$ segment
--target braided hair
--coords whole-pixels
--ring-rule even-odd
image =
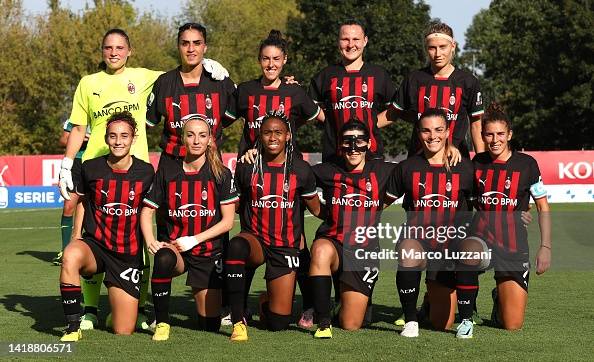
[[[294,149],[292,140],[289,140],[285,145],[285,159],[283,163],[283,187],[282,196],[285,201],[289,192],[289,181],[294,159]],[[256,141],[255,148],[258,152],[252,171],[251,183],[257,182],[257,185],[263,188],[263,182],[264,178],[263,171],[263,156],[264,148],[259,135]],[[273,119],[279,120],[286,126],[289,133],[293,134],[289,120],[284,111],[278,110],[268,111],[263,117],[260,127],[261,129],[267,121]],[[284,224],[284,213],[281,213],[281,229]]]

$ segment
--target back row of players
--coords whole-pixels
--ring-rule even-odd
[[[169,338],[168,304],[172,277],[186,271],[197,303],[200,327],[217,331],[222,294],[221,273],[225,269],[226,295],[234,326],[231,340],[247,340],[247,330],[244,315],[246,284],[256,266],[266,263],[267,294],[261,297],[261,317],[272,331],[288,327],[297,268],[309,262],[303,238],[303,206],[324,220],[312,245],[312,260],[308,271],[309,298],[318,318],[317,338],[331,337],[330,316],[331,274],[340,275],[341,311],[338,318],[342,328],[360,329],[378,273],[376,260],[357,261],[352,254],[356,227],[377,225],[384,205],[405,194],[405,209],[424,212],[428,216],[409,219],[412,224],[458,223],[454,212],[465,209],[475,183],[484,202],[482,209],[499,211],[496,216],[485,214],[474,238],[455,243],[459,250],[484,250],[486,243],[505,253],[500,259],[522,267],[501,266],[497,275],[503,327],[515,330],[522,325],[527,293],[527,248],[525,231],[514,211],[527,209],[531,192],[540,211],[548,211],[535,160],[510,150],[511,122],[496,108],[482,122],[486,127],[481,131],[482,100],[476,77],[453,67],[451,62],[455,46],[449,26],[434,23],[424,35],[431,66],[408,75],[397,93],[385,69],[362,62],[367,39],[363,27],[354,21],[341,25],[338,42],[343,64],[327,67],[311,83],[313,102],[297,84],[285,84],[279,76],[287,59],[286,42],[274,31],[260,45],[261,78],[235,87],[228,78],[214,79],[220,70],[202,58],[206,49],[206,29],[192,22],[179,28],[178,39],[181,66],[156,78],[156,72],[125,67],[131,44],[124,32],[115,28],[103,37],[104,71],[83,78],[76,91],[71,120],[74,125],[69,138],[60,183],[73,189],[70,173],[74,156],[81,144],[88,124],[92,128],[77,191],[85,195],[85,234],[66,248],[60,283],[69,326],[63,340],[80,339],[80,276],[106,272],[105,282],[111,293],[113,327],[117,334],[133,332],[141,289],[142,259],[140,229],[155,260],[151,282],[157,325],[153,339],[162,340]],[[456,290],[462,322],[457,332],[460,337],[472,336],[470,317],[478,282],[478,271],[470,265],[466,270],[429,277],[432,321],[437,328],[449,328],[453,322],[452,291]],[[400,259],[397,285],[406,320],[402,336],[417,336],[416,307],[421,271],[426,259]],[[415,121],[409,154],[414,156],[397,166],[376,159],[384,155],[378,128],[389,124],[395,115]],[[238,165],[233,187],[230,172],[222,166],[215,144],[222,142],[222,128],[240,116],[246,120],[239,153],[258,148],[255,165]],[[313,118],[325,123],[323,164],[314,167],[314,172],[299,158],[293,130]],[[146,124],[164,123],[161,160],[154,181],[148,160],[144,123],[135,124],[134,119],[145,120],[143,96],[147,100]],[[475,171],[466,158],[456,166],[448,166],[449,144],[467,155],[464,139],[470,125],[475,150],[482,151],[486,142],[489,152],[476,156]],[[542,246],[537,258],[539,273],[547,269],[550,261],[550,227],[543,217]],[[445,245],[431,240],[404,239],[398,245],[413,250],[430,250]],[[239,191],[242,232],[225,243],[238,197]],[[438,194],[459,203],[449,203],[449,210],[421,201]],[[157,208],[158,238],[152,232],[152,208]],[[323,189],[326,207],[321,206],[315,192],[316,185]],[[371,252],[377,248],[377,240],[371,238],[362,245]],[[129,110],[135,115],[121,114],[117,110]]]

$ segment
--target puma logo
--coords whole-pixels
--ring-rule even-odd
[[[257,110],[258,110],[259,113],[260,111],[260,107],[259,106],[254,104],[252,107]]]
[[[105,197],[108,197],[109,190],[105,191],[104,190],[100,190],[101,193],[105,195]]]
[[[348,188],[347,184],[343,183],[341,183],[341,187],[342,185],[346,190]]]
[[[418,182],[418,186],[419,186],[423,187],[424,191],[426,189],[425,184],[425,183]]]
[[[479,183],[483,185],[483,187],[487,187],[486,186],[485,184],[486,180],[479,179],[479,181],[478,179]]]
[[[182,194],[182,192],[179,193],[175,192],[175,196],[179,197],[181,200]]]
[[[179,104],[174,102],[172,102],[172,105],[176,107],[181,110],[181,106],[179,105],[181,105],[181,101],[180,100]]]
[[[98,97],[99,99],[100,97],[100,93],[94,92],[92,92],[92,95],[94,95]]]
[[[340,87],[336,86],[337,91],[338,90],[340,90],[341,94],[343,91],[342,87]]]
[[[430,102],[430,96],[424,96],[423,98],[428,102]]]

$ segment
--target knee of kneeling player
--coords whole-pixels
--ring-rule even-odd
[[[153,275],[161,277],[168,277],[172,276],[175,266],[177,262],[177,257],[173,250],[166,248],[162,248],[157,251],[154,257]]]
[[[349,331],[354,331],[359,329],[362,327],[363,321],[355,320],[351,318],[341,318],[340,324],[342,329]]]
[[[266,320],[267,326],[270,331],[279,331],[287,329],[290,323],[291,315],[283,315],[277,314],[269,310],[265,311],[266,315]]]
[[[221,322],[220,317],[206,317],[199,315],[198,316],[198,321],[199,329],[205,331],[211,332],[215,332],[219,331]]]
[[[134,326],[130,327],[114,326],[113,329],[114,334],[119,335],[132,335],[134,332]]]

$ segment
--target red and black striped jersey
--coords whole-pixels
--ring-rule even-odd
[[[521,211],[528,210],[530,196],[537,199],[547,196],[536,160],[530,156],[519,152],[513,152],[510,158],[505,162],[493,160],[488,152],[483,152],[475,156],[473,160],[475,171],[474,178],[477,202],[479,211],[473,224],[473,233],[482,238],[488,243],[508,252],[528,252],[527,231],[521,219]]]
[[[365,123],[370,131],[371,155],[375,158],[383,158],[383,145],[377,125],[377,115],[383,111],[392,101],[396,93],[396,89],[388,73],[383,67],[367,63],[365,63],[359,71],[347,71],[342,64],[332,65],[325,68],[312,79],[310,87],[310,95],[315,102],[322,105],[326,118],[324,127],[322,156],[323,162],[330,161],[338,162],[340,153],[338,141],[338,133],[344,123],[353,118],[357,119]]]
[[[450,167],[449,171],[441,164],[432,164],[422,155],[414,155],[397,165],[393,179],[396,196],[400,197],[404,194],[403,207],[407,212],[407,224],[411,226],[423,226],[423,229],[417,230],[417,238],[429,240],[432,246],[436,247],[440,244],[445,245],[445,240],[438,241],[435,232],[438,227],[454,227],[463,226],[466,234],[466,223],[470,223],[472,206],[469,200],[474,196],[473,187],[474,183],[473,179],[474,169],[470,160],[465,158],[455,166]]]
[[[433,76],[432,70],[428,67],[410,73],[405,77],[401,84],[396,97],[392,105],[396,110],[400,112],[402,117],[415,124],[422,113],[429,109],[442,108],[450,122],[450,142],[462,152],[464,156],[468,157],[468,148],[465,142],[465,138],[468,132],[470,122],[478,121],[483,113],[483,101],[478,79],[469,72],[456,68],[450,76],[446,78]],[[409,155],[415,154],[420,148],[417,133],[413,132],[409,147]]]
[[[153,182],[152,188],[144,200],[145,206],[153,208],[163,208],[165,212],[163,211],[166,234],[158,236],[158,240],[170,242],[184,236],[191,236],[196,235],[212,227],[222,220],[222,215],[220,206],[232,203],[239,202],[230,170],[224,167],[223,178],[218,183],[207,162],[199,171],[193,172],[185,171],[180,163],[173,161],[168,161],[164,165],[160,165]],[[205,241],[195,246],[191,251],[192,255],[209,256],[222,251],[222,239],[228,235],[225,233],[214,239]]]
[[[184,121],[190,115],[195,114],[200,115],[209,122],[218,147],[222,145],[223,137],[222,129],[234,121],[235,93],[236,89],[234,83],[228,77],[221,81],[214,80],[208,72],[203,72],[198,84],[184,84],[179,67],[159,76],[154,85],[151,93],[147,101],[147,124],[152,127],[163,120],[164,124],[160,148],[167,154],[178,157],[186,156],[181,132]]]
[[[395,164],[378,160],[368,160],[363,170],[350,172],[346,170],[342,163],[323,163],[313,166],[313,170],[316,176],[317,186],[322,189],[328,215],[316,232],[316,238],[324,237],[334,239],[342,244],[365,246],[370,242],[378,242],[374,239],[358,244],[355,239],[357,227],[373,226],[378,224],[386,202],[390,203],[396,199],[394,190],[389,189],[393,183],[389,181],[393,174]]]
[[[294,156],[292,167],[288,176],[284,176],[284,164],[264,163],[262,167],[262,172],[254,171],[254,165],[238,163],[236,168],[235,179],[237,189],[240,194],[240,217],[242,230],[256,235],[264,244],[274,247],[298,248],[303,230],[302,220],[303,208],[302,199],[313,198],[316,194],[316,188],[315,177],[308,163]]]
[[[119,254],[135,256],[142,247],[143,240],[139,220],[139,214],[143,198],[148,191],[152,182],[154,171],[152,165],[132,156],[133,161],[131,167],[127,170],[114,170],[107,163],[107,155],[83,162],[81,173],[81,182],[77,184],[77,193],[84,196],[84,203],[85,211],[83,224],[84,230],[83,237],[89,236],[97,241],[102,247]]]
[[[281,83],[278,88],[265,86],[261,83],[260,78],[242,83],[238,86],[237,107],[236,105],[238,117],[243,117],[245,121],[239,148],[239,155],[243,155],[247,150],[253,148],[256,142],[263,117],[267,112],[274,111],[283,111],[289,120],[292,131],[296,134],[297,128],[303,125],[308,121],[312,120],[318,116],[320,109],[308,96],[301,86],[294,84],[289,84]],[[297,151],[296,137],[292,137],[293,145]]]

